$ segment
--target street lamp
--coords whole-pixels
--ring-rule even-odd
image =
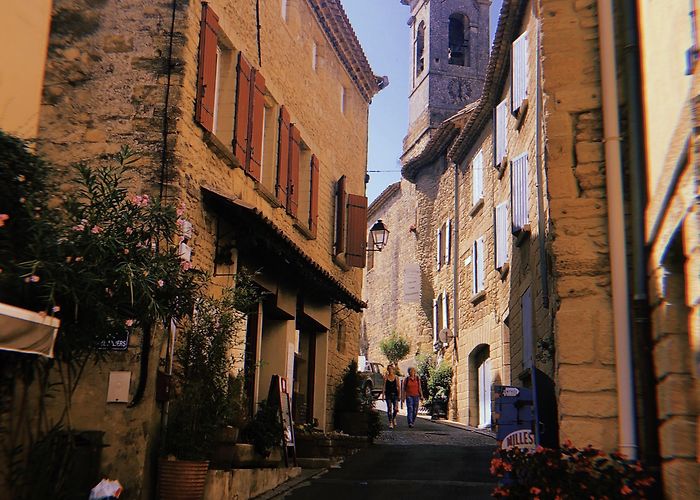
[[[381,252],[386,245],[389,235],[389,231],[384,224],[381,219],[378,219],[371,228],[370,232],[372,243],[372,248],[367,249],[368,252],[377,251]]]

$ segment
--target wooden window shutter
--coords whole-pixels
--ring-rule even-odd
[[[448,293],[445,291],[443,291],[442,296],[442,328],[449,328],[449,316],[448,297]]]
[[[246,171],[255,179],[259,181],[261,176],[262,165],[263,141],[263,134],[265,107],[265,92],[266,94],[265,80],[260,72],[254,70],[253,75],[252,95],[251,126],[249,132],[250,137],[249,142],[250,147],[249,156],[250,159],[247,165]]]
[[[449,264],[451,259],[452,243],[452,222],[449,217],[446,222],[445,239],[445,264]]]
[[[507,218],[507,210],[508,206],[507,202],[503,202],[496,207],[495,212],[495,230],[496,260],[496,268],[501,269],[508,259],[508,252],[507,243],[508,245]]]
[[[318,220],[319,188],[319,161],[316,155],[312,155],[311,160],[310,191],[309,222],[309,228],[312,235],[316,236],[317,232]]]
[[[367,203],[367,198],[359,195],[348,194],[347,201],[347,222],[348,226],[347,233],[347,244],[345,254],[346,263],[350,266],[361,268],[365,267],[366,257],[366,251]]]
[[[496,108],[496,131],[495,129],[496,138],[495,142],[496,146],[496,151],[495,166],[500,166],[507,153],[507,100],[503,100]]]
[[[477,256],[476,262],[477,266],[476,281],[477,288],[477,292],[482,291],[485,287],[485,272],[484,274],[485,250],[484,240],[483,237],[476,240],[475,245]]]
[[[436,236],[436,263],[438,272],[441,268],[442,262],[442,228],[438,228]]]
[[[242,166],[247,169],[247,158],[249,147],[248,141],[249,133],[251,87],[252,73],[252,68],[245,59],[242,53],[240,53],[237,70],[236,97],[236,107],[233,144],[234,154]]]
[[[217,50],[218,40],[217,34],[219,30],[218,17],[207,3],[203,5],[200,33],[198,73],[197,95],[196,99],[195,120],[209,132],[213,132],[214,126],[214,111],[216,91]]]
[[[283,105],[280,110],[279,121],[278,155],[277,170],[277,178],[275,188],[275,192],[277,199],[283,207],[286,207],[287,201],[288,176],[289,166],[289,151],[290,129],[290,117],[286,108]]]
[[[479,201],[483,199],[483,152],[480,150],[474,157],[472,161],[472,206],[476,205]]]
[[[300,147],[300,134],[297,128],[293,124],[290,125],[289,146],[289,160],[287,192],[287,211],[291,216],[297,217],[299,193],[298,191],[299,175]]]
[[[336,192],[336,211],[335,236],[334,255],[342,254],[345,250],[345,239],[346,205],[346,179],[344,175],[337,181]]]

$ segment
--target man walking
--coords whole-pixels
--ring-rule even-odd
[[[423,398],[420,378],[416,374],[416,369],[412,366],[408,371],[408,376],[404,381],[402,395],[402,400],[406,400],[408,426],[413,427],[415,422],[420,402]]]

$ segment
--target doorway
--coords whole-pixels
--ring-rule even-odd
[[[313,423],[314,413],[315,376],[316,368],[316,332],[303,329],[301,330],[296,330],[296,345],[294,359],[294,370],[292,390],[292,402],[293,420],[298,423]]]
[[[479,428],[491,427],[491,387],[492,383],[491,368],[491,358],[487,357],[478,366],[477,370],[478,388],[479,410]]]

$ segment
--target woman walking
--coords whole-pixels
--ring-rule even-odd
[[[394,365],[389,365],[387,368],[387,372],[384,381],[384,385],[383,392],[387,408],[387,414],[389,422],[389,428],[394,428],[396,425],[396,416],[398,412],[399,390],[399,386],[398,377],[394,374]]]
[[[419,404],[423,397],[420,378],[416,374],[416,369],[412,367],[408,369],[408,377],[404,380],[402,402],[405,398],[407,406],[407,418],[409,427],[413,427],[416,419]]]

